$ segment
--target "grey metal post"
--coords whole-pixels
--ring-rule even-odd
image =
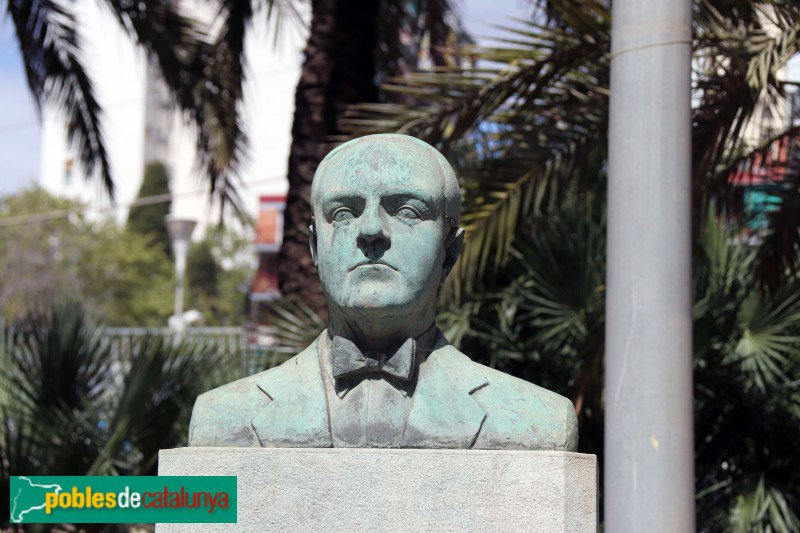
[[[692,389],[691,243],[691,119],[690,114],[691,4],[690,0],[615,0],[613,4],[609,150],[608,249],[605,396],[606,400],[604,504],[606,531],[613,533],[649,531],[691,532],[695,530]]]
[[[175,310],[176,338],[181,339],[184,332],[185,326],[183,319],[184,289],[184,284],[187,258],[191,235],[196,225],[196,221],[189,219],[183,219],[175,217],[171,215],[166,215],[165,221],[172,243],[176,267]]]
[[[176,284],[175,293],[174,316],[180,319],[183,315],[184,289],[185,267],[182,270],[180,267],[176,269]],[[182,333],[183,326],[182,319],[178,328],[179,332]]]

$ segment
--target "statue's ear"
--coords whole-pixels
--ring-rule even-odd
[[[318,262],[317,257],[317,236],[316,232],[315,223],[313,218],[309,227],[309,241],[311,256],[314,264],[316,267]]]
[[[441,283],[444,283],[447,276],[455,264],[460,254],[462,248],[464,237],[464,229],[459,227],[460,228],[453,228],[447,238],[445,245],[445,252],[446,254],[443,266],[443,275],[442,273]]]

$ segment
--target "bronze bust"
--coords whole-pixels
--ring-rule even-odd
[[[209,391],[199,397],[193,410],[189,446],[290,447],[363,447],[575,450],[577,446],[577,419],[570,400],[532,384],[474,362],[450,345],[435,325],[437,291],[457,259],[465,234],[458,224],[460,215],[460,193],[454,170],[437,150],[416,138],[393,134],[368,136],[345,143],[328,154],[318,168],[312,186],[311,248],[330,310],[329,326],[311,346],[280,366]]]

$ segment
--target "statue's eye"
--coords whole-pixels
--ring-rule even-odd
[[[402,219],[414,220],[422,218],[420,214],[417,210],[412,207],[408,206],[402,206],[395,212],[395,216]]]
[[[348,220],[354,218],[353,212],[347,208],[341,207],[334,211],[332,218],[336,222]]]

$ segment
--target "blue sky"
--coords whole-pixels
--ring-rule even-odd
[[[27,87],[18,46],[10,19],[6,16],[0,19],[0,197],[36,183],[39,174],[41,134],[38,111]],[[508,17],[520,16],[528,3],[523,0],[463,0],[458,4],[467,29],[477,38],[497,33],[490,25],[508,22]]]
[[[4,17],[0,23],[0,196],[13,192],[32,183],[39,173],[39,152],[40,136],[39,119],[34,102],[28,90],[17,42],[12,31],[12,26],[8,18]]]

